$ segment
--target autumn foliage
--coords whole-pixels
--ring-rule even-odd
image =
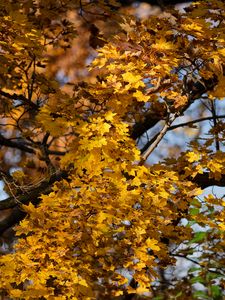
[[[225,96],[225,1],[199,1],[183,9],[169,9],[147,17],[137,14],[134,7],[121,7],[117,1],[35,0],[0,1],[0,135],[1,155],[0,173],[7,196],[0,203],[1,216],[0,227],[3,242],[15,230],[13,250],[3,252],[0,261],[0,290],[3,299],[146,299],[221,299],[224,285],[224,197],[211,192],[202,194],[205,188],[215,186],[225,186],[225,116],[223,100]],[[186,265],[187,275],[182,278],[166,277],[164,272],[176,264],[178,258],[193,263],[192,269]],[[203,289],[195,288],[195,283],[200,283]],[[165,142],[169,133],[171,138]]]

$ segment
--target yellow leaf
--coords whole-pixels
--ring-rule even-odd
[[[189,196],[189,197],[201,195],[203,191],[202,190],[201,188],[196,188],[191,191],[186,194]]]
[[[22,183],[24,178],[26,177],[26,176],[23,171],[19,170],[18,170],[14,172],[13,171],[12,175],[14,179],[20,183]]]
[[[224,231],[225,231],[225,223],[220,223],[219,226],[220,229]]]
[[[193,163],[191,162],[199,161],[200,157],[200,154],[192,151],[191,153],[191,151],[187,153],[186,156],[188,160],[188,162]]]
[[[103,221],[107,218],[107,214],[103,212],[100,212],[97,217],[97,222],[101,224],[103,223]]]
[[[18,289],[15,289],[10,291],[10,296],[12,296],[18,298],[20,297],[23,292],[22,291]]]
[[[152,48],[154,48],[158,50],[170,50],[174,49],[174,45],[170,42],[167,42],[164,38],[160,38],[157,42],[152,45]]]
[[[133,88],[144,87],[145,85],[143,81],[141,81],[142,77],[139,75],[134,75],[134,73],[129,72],[125,72],[127,73],[122,74],[122,76],[125,82],[128,82],[128,86],[127,84],[126,89]]]
[[[105,119],[110,122],[115,118],[113,117],[117,114],[112,112],[113,111],[108,111],[105,115]]]
[[[123,295],[123,291],[121,290],[119,290],[117,291],[113,294],[117,297],[121,295]]]
[[[134,93],[133,94],[133,95],[138,101],[143,102],[141,101],[146,102],[150,99],[150,97],[145,95],[140,91],[139,90],[137,91]]]
[[[137,288],[136,291],[137,294],[142,294],[148,292],[149,292],[149,288],[147,287],[141,286]]]
[[[159,248],[161,247],[157,246],[158,242],[157,240],[148,238],[146,241],[147,248],[149,248],[154,251],[158,251],[161,249]]]

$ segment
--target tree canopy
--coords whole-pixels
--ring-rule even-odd
[[[152,12],[152,6],[145,4],[121,6],[118,1],[60,0],[16,0],[0,2],[0,136],[1,154],[0,173],[6,196],[0,203],[0,230],[2,242],[0,264],[0,290],[2,299],[169,299],[222,299],[224,284],[224,216],[224,196],[204,189],[216,186],[225,187],[225,112],[224,108],[225,86],[225,3],[221,0],[193,2],[184,8],[164,5],[163,11]],[[186,272],[185,276],[175,276],[173,271],[180,260]]]

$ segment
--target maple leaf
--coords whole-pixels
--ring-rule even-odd
[[[140,91],[139,90],[137,91],[132,95],[139,101],[147,102],[150,98],[150,97],[145,95]]]
[[[0,5],[0,128],[1,160],[0,173],[5,189],[11,196],[0,202],[0,229],[3,242],[0,250],[4,252],[0,259],[0,289],[3,297],[17,299],[89,299],[118,297],[132,293],[142,296],[170,299],[181,297],[220,297],[221,275],[223,263],[222,255],[224,222],[224,200],[218,195],[206,195],[205,187],[216,185],[224,186],[225,166],[224,150],[225,130],[223,113],[225,49],[223,17],[225,13],[224,1],[202,1],[193,3],[182,11],[170,9],[169,13],[145,17],[140,15],[136,17],[138,8],[132,6],[120,8],[115,0],[103,1],[50,1],[6,1]],[[163,286],[164,270],[175,266],[177,256],[189,260],[191,255],[198,257],[199,276],[193,277],[191,270],[184,280],[167,278],[168,287]],[[208,295],[196,292],[192,284],[200,279]],[[16,238],[12,252],[10,242],[12,238],[8,229],[15,225]],[[187,129],[191,127],[191,135],[186,139]],[[89,45],[99,48],[94,52]]]
[[[160,38],[159,41],[158,41],[152,45],[152,48],[156,48],[158,50],[170,50],[174,49],[174,45],[170,42],[167,42],[164,38]]]
[[[134,75],[134,74],[130,72],[125,72],[127,73],[122,74],[122,76],[124,80],[124,81],[128,83],[126,86],[126,90],[128,90],[130,88],[136,88],[145,86],[145,84],[141,81],[142,77],[139,75]]]

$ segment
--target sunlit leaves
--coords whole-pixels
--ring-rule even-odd
[[[174,48],[174,44],[170,42],[167,42],[164,38],[160,38],[160,40],[153,44],[152,47],[152,48],[157,50],[158,51],[162,50],[162,51],[166,50],[164,51],[169,50],[173,50]]]
[[[0,258],[0,286],[11,298],[32,299],[95,299],[99,297],[121,296],[125,293],[151,293],[151,284],[160,274],[160,270],[174,261],[171,255],[171,246],[200,244],[212,255],[222,248],[222,232],[224,228],[224,212],[221,200],[212,196],[204,197],[203,203],[196,197],[203,193],[195,179],[205,172],[213,182],[220,180],[225,173],[225,159],[222,151],[213,152],[212,147],[214,139],[210,137],[205,143],[197,141],[189,145],[189,150],[181,154],[178,158],[149,166],[142,161],[140,150],[130,135],[133,126],[146,119],[149,112],[160,114],[162,123],[169,123],[171,116],[182,116],[189,104],[203,97],[224,98],[224,37],[221,29],[206,21],[203,17],[207,10],[203,7],[203,14],[191,7],[187,13],[173,12],[174,16],[154,17],[141,21],[129,16],[123,16],[121,30],[107,41],[91,64],[90,71],[98,72],[98,76],[89,83],[75,84],[68,82],[68,93],[64,92],[59,83],[49,75],[54,54],[66,50],[75,33],[72,23],[62,18],[80,3],[67,0],[59,7],[52,1],[40,2],[41,6],[24,7],[17,13],[11,13],[7,5],[8,14],[2,18],[1,64],[0,68],[3,99],[13,97],[14,90],[20,94],[19,103],[16,95],[14,101],[4,106],[3,117],[13,120],[11,127],[16,125],[28,145],[34,145],[34,152],[45,165],[46,172],[40,167],[47,177],[60,171],[67,173],[67,179],[56,183],[39,199],[34,199],[37,206],[31,203],[19,206],[28,215],[16,228],[18,238],[14,253]],[[11,174],[15,184],[23,182],[25,178],[21,170]],[[135,281],[136,288],[132,288],[122,270],[128,272]],[[105,1],[98,1],[100,12],[110,11]],[[203,226],[202,230],[193,234],[191,226],[197,222]],[[60,155],[53,164],[50,157],[56,153]],[[215,244],[207,245],[210,234]],[[216,295],[220,292],[212,286],[211,293]],[[52,144],[57,145],[55,153],[51,149]],[[183,225],[182,220],[187,220],[188,226]],[[215,17],[213,12],[208,11],[210,17]],[[116,2],[108,1],[114,8]],[[206,261],[203,256],[203,268]],[[24,13],[28,7],[29,14]]]
[[[149,100],[149,96],[144,95],[141,91],[137,90],[139,91],[137,91],[132,95],[138,100],[136,101],[140,101],[143,102],[141,101],[147,102]]]
[[[144,84],[145,83],[141,82],[141,78],[143,78],[139,75],[136,75],[136,76],[130,72],[125,72],[127,73],[122,74],[122,76],[125,82],[129,83],[127,85],[126,83],[125,89],[127,90],[131,88],[137,88],[141,86],[142,86],[143,88]]]
[[[199,161],[200,157],[200,153],[190,152],[189,152],[185,155],[187,156],[187,160],[191,163],[198,161]]]

